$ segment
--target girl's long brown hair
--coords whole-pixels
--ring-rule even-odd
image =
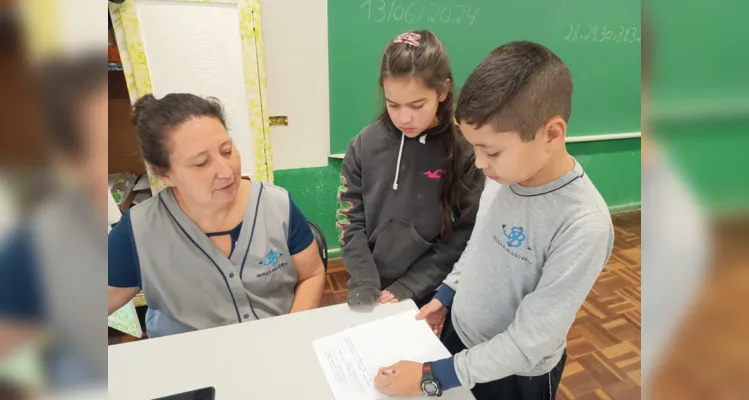
[[[469,189],[463,178],[463,171],[461,171],[461,155],[457,127],[454,122],[454,80],[446,50],[440,41],[432,32],[425,30],[416,30],[409,33],[420,35],[417,46],[407,43],[398,43],[391,41],[385,49],[382,57],[379,82],[381,87],[385,78],[404,78],[413,77],[421,79],[427,86],[439,93],[447,93],[446,99],[438,105],[436,116],[438,120],[439,133],[445,135],[445,159],[442,176],[441,197],[442,239],[446,239],[452,232],[452,217],[460,208],[461,195]],[[381,117],[388,117],[386,108]]]

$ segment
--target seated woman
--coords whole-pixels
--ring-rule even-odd
[[[140,139],[142,154],[154,171],[169,187],[127,212],[109,234],[109,271],[108,310],[110,314],[124,305],[142,289],[149,308],[146,318],[146,329],[150,338],[256,320],[319,307],[325,281],[324,268],[308,222],[283,188],[241,178],[240,156],[228,133],[221,105],[216,99],[206,99],[190,94],[173,94],[158,100],[148,94],[135,103],[133,119]]]

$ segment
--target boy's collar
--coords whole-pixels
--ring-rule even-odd
[[[560,189],[579,179],[584,178],[584,170],[574,157],[570,156],[574,162],[573,168],[558,178],[548,183],[537,186],[528,187],[517,184],[509,185],[510,189],[517,195],[525,197],[531,197],[538,196],[550,193]]]

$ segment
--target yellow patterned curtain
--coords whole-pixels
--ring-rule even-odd
[[[260,0],[239,0],[240,18],[240,30],[242,38],[243,52],[243,57],[245,68],[245,79],[249,108],[251,129],[254,135],[255,149],[255,179],[272,183],[273,179],[272,159],[269,116],[267,111],[266,82],[263,39],[260,12]]]

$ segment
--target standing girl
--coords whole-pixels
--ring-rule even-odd
[[[389,43],[382,56],[379,82],[385,97],[385,110],[377,120],[363,129],[350,143],[343,161],[339,191],[338,226],[344,264],[351,277],[348,283],[348,304],[370,304],[412,299],[420,306],[427,303],[460,256],[468,241],[474,224],[484,177],[475,167],[473,151],[460,134],[453,118],[453,78],[446,50],[437,37],[429,31],[421,30],[401,34]]]

